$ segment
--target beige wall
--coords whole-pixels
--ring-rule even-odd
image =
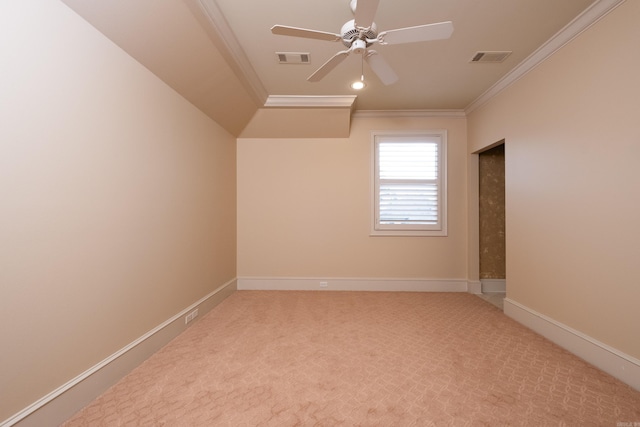
[[[640,83],[640,56],[636,55],[640,38],[640,1],[627,1],[489,103],[470,114],[468,119],[470,152],[506,138],[506,216],[508,297],[526,306],[634,357],[640,358],[640,340],[638,335],[640,290],[640,169],[637,162],[640,157]]]
[[[1,421],[39,399],[235,277],[236,236],[235,139],[59,2],[14,0],[0,2],[0,122],[0,415]]]
[[[461,118],[364,118],[354,117],[349,138],[305,139],[257,139],[241,138],[238,142],[238,276],[243,277],[328,277],[466,279],[467,273],[466,237],[467,233],[466,194],[466,120]],[[448,129],[448,200],[449,204],[448,237],[370,237],[371,211],[371,130],[403,130],[408,129]]]

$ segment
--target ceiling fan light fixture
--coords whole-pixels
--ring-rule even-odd
[[[366,86],[366,84],[364,80],[364,75],[362,74],[360,79],[355,81],[350,84],[351,89],[356,90],[361,90],[365,88]]]
[[[352,82],[350,86],[353,90],[361,90],[365,88],[366,86],[365,82],[362,80],[358,80],[353,82]]]

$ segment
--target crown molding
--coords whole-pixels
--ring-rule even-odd
[[[502,91],[514,83],[530,71],[540,64],[576,37],[601,19],[626,0],[598,0],[590,6],[524,60],[497,82],[465,108],[465,113],[468,114],[486,103]]]
[[[246,54],[242,48],[224,15],[215,0],[198,0],[201,9],[211,25],[210,26],[224,45],[228,53],[237,66],[237,68],[241,75],[241,77],[253,97],[257,100],[259,104],[263,104],[268,97],[268,94]]]
[[[406,117],[429,117],[452,118],[465,118],[466,114],[464,110],[358,110],[354,112],[353,117],[360,118],[383,118]]]
[[[278,95],[269,95],[264,105],[266,107],[281,107],[298,108],[302,107],[313,108],[351,108],[357,96],[355,95],[317,96]]]

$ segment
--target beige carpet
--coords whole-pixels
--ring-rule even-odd
[[[619,423],[640,422],[640,393],[598,370],[503,315],[496,307],[470,294],[453,293],[281,292],[239,291],[234,294],[70,420],[65,426],[350,426],[361,425],[392,426],[494,426],[506,425],[553,426],[615,426]]]

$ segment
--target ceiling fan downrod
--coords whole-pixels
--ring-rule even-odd
[[[357,0],[350,0],[350,9],[354,15],[357,7]]]

